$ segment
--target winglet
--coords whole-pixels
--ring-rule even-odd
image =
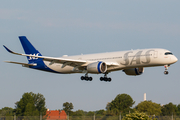
[[[15,52],[12,51],[4,45],[3,46],[8,52],[13,53]]]

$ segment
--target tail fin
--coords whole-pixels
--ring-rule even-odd
[[[37,56],[42,56],[40,52],[34,48],[34,47],[25,36],[19,36],[20,41],[26,54],[29,54]],[[40,59],[33,57],[27,57],[27,58],[30,64],[31,63],[35,63],[41,59],[39,58]]]

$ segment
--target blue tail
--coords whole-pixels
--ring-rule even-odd
[[[34,47],[25,36],[19,36],[20,41],[26,54],[29,54],[37,56],[42,56],[40,52],[34,48]],[[37,63],[37,62],[42,60],[43,59],[32,57],[27,57],[27,58],[30,64],[31,63]]]

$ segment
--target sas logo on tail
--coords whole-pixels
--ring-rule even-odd
[[[29,60],[37,60],[39,58],[35,57],[29,57],[28,61]],[[38,56],[40,54],[38,53],[36,54],[29,54],[33,56]]]

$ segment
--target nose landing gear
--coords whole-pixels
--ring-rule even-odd
[[[164,65],[165,69],[164,74],[167,75],[168,75],[169,72],[167,71],[169,66],[170,65]]]

